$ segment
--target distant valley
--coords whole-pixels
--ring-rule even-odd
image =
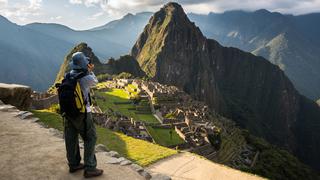
[[[0,15],[0,49],[1,55],[0,78],[0,82],[11,83],[16,83],[28,85],[39,91],[46,91],[53,82],[66,54],[77,44],[84,42],[88,43],[94,50],[95,54],[104,62],[111,57],[117,58],[121,55],[127,54],[134,43],[139,33],[141,32],[149,17],[148,13],[141,13],[136,15],[129,14],[124,17],[124,21],[119,21],[111,22],[101,28],[97,28],[85,31],[76,31],[62,25],[56,24],[49,24],[35,23],[22,26],[15,24]],[[129,24],[127,20],[131,22]]]

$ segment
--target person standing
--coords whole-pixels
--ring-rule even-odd
[[[98,81],[94,73],[93,72],[94,66],[88,57],[87,57],[81,52],[77,52],[72,55],[72,59],[69,65],[71,71],[65,76],[73,77],[77,77],[81,74],[84,74],[78,80],[83,96],[85,108],[85,113],[81,113],[75,117],[65,116],[64,121],[65,119],[65,142],[67,154],[67,158],[69,167],[69,172],[73,173],[79,170],[84,169],[84,177],[87,178],[99,176],[103,174],[103,170],[96,168],[97,164],[95,153],[95,146],[97,138],[96,131],[91,112],[90,88],[96,85]],[[79,139],[78,137],[79,133],[82,138],[84,142],[84,164],[80,163],[81,159],[79,145]]]

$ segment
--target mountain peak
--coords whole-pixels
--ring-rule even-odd
[[[182,6],[179,4],[175,2],[169,2],[163,6],[165,7],[163,8],[171,7],[172,8],[179,9],[183,10]]]
[[[186,16],[186,15],[181,5],[177,3],[173,2],[170,2],[166,4],[166,6],[165,4],[163,8],[161,8],[160,12],[163,11],[167,14],[170,15],[182,15]]]
[[[130,18],[135,16],[131,13],[126,14],[123,18]]]
[[[131,54],[134,58],[139,59],[139,64],[145,71],[149,76],[154,77],[156,70],[156,64],[154,61],[157,57],[161,51],[162,47],[169,47],[174,42],[178,42],[182,40],[187,43],[182,46],[186,47],[196,42],[202,45],[205,40],[199,28],[194,25],[188,18],[182,7],[177,3],[170,2],[162,7],[159,11],[154,14],[149,21],[148,25],[145,27],[144,31],[140,36],[138,40],[132,49]],[[195,39],[191,39],[191,37],[196,37]],[[185,41],[186,39],[189,41]],[[142,48],[147,47],[149,48]]]
[[[254,12],[254,13],[261,14],[267,14],[272,13],[266,9],[260,9],[255,11]]]

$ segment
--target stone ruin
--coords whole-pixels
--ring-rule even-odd
[[[115,112],[111,109],[110,109],[103,113],[94,113],[93,115],[96,123],[102,126],[103,127],[110,129],[114,131],[122,132],[123,134],[139,139],[146,140],[151,142],[153,141],[151,137],[148,133],[145,126],[142,122],[135,121],[131,118],[122,115],[116,112]]]
[[[45,109],[49,108],[52,104],[58,104],[59,102],[58,96],[57,94],[43,93],[38,92],[34,91],[33,91],[32,95],[31,93],[32,103],[31,108],[34,109]]]
[[[174,86],[163,85],[156,82],[137,80],[133,80],[131,83],[137,88],[136,90],[140,96],[149,101],[151,111],[159,121],[161,128],[174,128],[177,133],[186,143],[180,147],[193,149],[192,151],[203,156],[213,158],[219,148],[221,141],[220,132],[215,132],[211,129],[216,128],[212,122],[212,117],[208,107],[205,103],[193,100],[191,96]],[[112,119],[112,116],[108,117],[103,126],[117,131],[121,131],[124,133],[133,137],[148,140],[152,140],[145,127],[143,122],[135,122],[131,119],[118,115],[116,119]],[[130,92],[126,87],[128,83],[121,80],[114,80],[111,82],[107,83],[106,88],[118,88],[120,87]],[[167,117],[169,113],[172,117]],[[145,136],[141,136],[143,135],[145,130]],[[216,141],[211,139],[216,139]]]
[[[154,101],[156,98],[156,102],[152,102],[157,105],[156,114],[162,117],[160,122],[163,124],[172,124],[179,136],[183,139],[192,147],[198,147],[210,144],[210,142],[207,137],[208,136],[208,132],[212,134],[213,132],[209,131],[215,126],[209,124],[211,121],[211,117],[210,112],[208,107],[205,103],[193,100],[191,96],[180,90],[174,86],[169,86],[160,84],[156,82],[144,81],[134,81],[137,87],[141,86],[141,90],[146,92],[150,97]],[[173,117],[165,117],[170,114]]]

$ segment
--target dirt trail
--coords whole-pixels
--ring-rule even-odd
[[[22,120],[14,116],[13,112],[0,112],[0,179],[12,180],[11,179],[17,180],[38,179],[44,180],[45,179],[57,179],[62,180],[83,179],[83,171],[72,174],[68,173],[68,168],[65,155],[65,148],[63,139],[57,138],[50,134],[48,129],[42,128],[39,124],[26,120]],[[98,164],[98,168],[102,168],[104,171],[104,175],[97,179],[120,180],[134,180],[145,179],[135,171],[126,166],[114,165],[104,163],[107,157],[102,153],[97,153]]]

